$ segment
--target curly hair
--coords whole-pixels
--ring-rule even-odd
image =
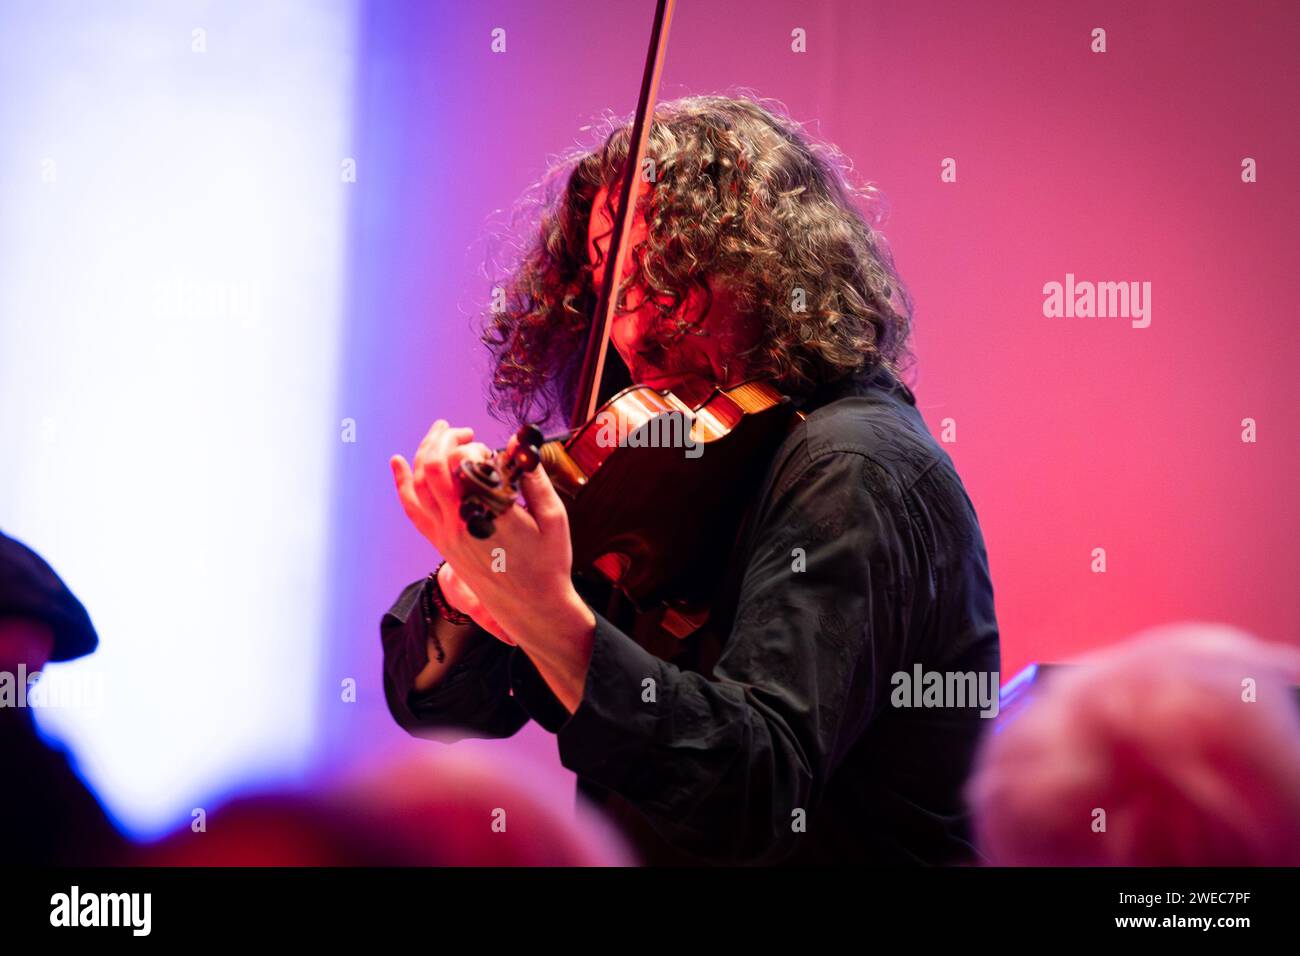
[[[876,230],[880,209],[876,187],[852,185],[850,164],[836,148],[817,141],[775,107],[749,98],[694,96],[660,104],[653,115],[647,155],[652,187],[637,205],[649,220],[647,238],[629,251],[634,270],[621,286],[620,306],[630,287],[651,290],[659,312],[649,339],[663,349],[693,330],[680,308],[694,288],[710,296],[710,283],[724,282],[742,314],[758,318],[758,343],[740,358],[751,375],[767,378],[788,395],[807,395],[818,386],[886,365],[896,373],[910,357],[911,301],[895,269],[887,243]],[[518,208],[533,210],[530,234],[506,276],[494,284],[492,308],[486,316],[481,336],[491,353],[490,407],[500,420],[549,422],[572,403],[597,293],[588,256],[588,224],[596,196],[606,187],[611,207],[629,149],[630,123],[609,119],[596,133],[599,148],[574,151],[557,161]]]

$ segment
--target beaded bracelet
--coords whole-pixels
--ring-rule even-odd
[[[421,603],[428,637],[433,641],[437,652],[437,661],[442,664],[445,659],[445,652],[438,636],[434,614],[453,625],[462,626],[473,623],[473,618],[455,609],[447,602],[439,584],[437,576],[442,564],[430,573],[421,594]]]
[[[430,605],[428,593],[429,589],[427,578],[425,584],[420,593],[420,604],[424,620],[427,639],[432,641],[436,649],[436,656],[439,663],[445,662],[445,651],[437,634],[436,622]]]

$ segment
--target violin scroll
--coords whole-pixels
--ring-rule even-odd
[[[462,497],[459,513],[471,536],[480,539],[490,538],[494,532],[496,518],[512,506],[518,497],[518,480],[521,475],[536,469],[541,457],[541,447],[544,442],[542,432],[535,425],[527,424],[520,428],[503,449],[490,458],[472,461],[462,461],[459,469]]]

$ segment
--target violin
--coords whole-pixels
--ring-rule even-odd
[[[658,0],[631,138],[634,145],[623,171],[604,280],[593,317],[568,433],[547,439],[536,425],[526,424],[490,459],[460,463],[461,517],[474,537],[491,538],[495,518],[516,504],[519,477],[542,463],[568,512],[576,574],[598,574],[625,595],[639,611],[661,610],[659,627],[676,638],[685,638],[704,625],[742,519],[764,470],[797,415],[790,400],[767,381],[753,380],[715,389],[701,402],[689,405],[670,390],[633,384],[597,407],[617,299],[616,285],[628,256],[634,176],[643,167],[653,109],[675,0]]]

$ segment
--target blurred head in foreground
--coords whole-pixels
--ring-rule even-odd
[[[967,790],[980,850],[993,865],[1270,866],[1300,865],[1300,712],[1292,685],[1300,682],[1300,649],[1264,643],[1230,627],[1206,624],[1177,624],[1146,631],[1120,645],[1082,657],[1051,676],[1041,694],[1018,719],[987,738]]]
[[[447,750],[392,762],[385,760],[359,770],[340,786],[320,791],[288,791],[240,799],[213,811],[202,833],[187,827],[143,851],[135,862],[151,865],[210,866],[621,866],[636,863],[614,831],[589,811],[574,814],[568,800],[559,808],[481,759]]]
[[[99,637],[85,608],[54,570],[36,551],[0,532],[0,765],[5,775],[0,784],[0,865],[102,865],[117,860],[125,841],[76,773],[74,761],[61,745],[41,738],[33,714],[38,689],[37,680],[48,664],[74,660],[95,651]]]

